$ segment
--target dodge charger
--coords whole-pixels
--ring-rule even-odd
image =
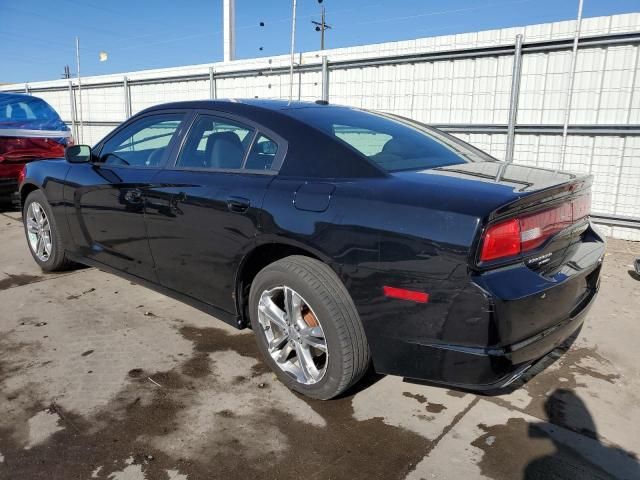
[[[251,327],[264,360],[286,386],[311,397],[330,400],[360,380],[371,363],[375,371],[469,389],[481,390],[503,388],[579,330],[598,289],[605,242],[590,223],[591,176],[501,162],[453,136],[413,120],[390,114],[328,104],[261,100],[179,102],[154,106],[130,118],[93,147],[78,145],[66,148],[65,158],[28,163],[21,175],[20,191],[27,242],[35,261],[47,272],[84,264],[119,275],[189,304],[239,328]]]

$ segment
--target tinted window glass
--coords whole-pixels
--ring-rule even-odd
[[[128,126],[106,142],[101,150],[101,161],[107,164],[143,167],[157,167],[161,163],[166,149],[175,135],[184,114],[163,114],[144,117]]]
[[[406,122],[380,114],[345,108],[312,108],[289,109],[286,113],[303,121],[319,129],[343,142],[387,171],[393,171],[432,168],[475,161],[486,160],[470,149],[465,149],[462,143],[454,142],[430,129],[411,122]]]
[[[334,125],[334,135],[350,145],[361,153],[369,157],[381,153],[385,144],[393,138],[391,135],[378,132],[363,128],[357,128],[345,125]]]
[[[58,115],[50,106],[40,99],[36,98],[26,99],[22,97],[18,98],[12,98],[7,96],[0,98],[0,121],[13,121],[41,119],[59,119]]]
[[[263,135],[259,135],[257,139],[254,143],[249,154],[245,167],[246,169],[259,170],[269,170],[272,166],[278,150],[278,146],[276,142]]]
[[[183,148],[177,161],[176,166],[188,168],[235,169],[241,168],[248,147],[253,137],[252,129],[229,120],[202,114],[196,121],[191,128]]]

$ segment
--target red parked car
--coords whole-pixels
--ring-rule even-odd
[[[25,163],[38,159],[64,157],[64,151],[66,146],[72,143],[71,132],[67,126],[60,118],[56,111],[42,99],[33,96],[22,94],[0,93],[0,202],[12,199],[16,200],[20,174]]]

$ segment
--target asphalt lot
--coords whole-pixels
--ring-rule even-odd
[[[601,292],[578,339],[565,351],[554,352],[545,363],[546,370],[533,372],[512,391],[492,396],[481,396],[371,374],[359,388],[340,399],[328,402],[310,401],[287,391],[261,363],[250,331],[236,331],[213,318],[152,291],[94,269],[83,269],[59,275],[43,274],[30,257],[17,211],[0,213],[0,479],[187,479],[234,478],[297,479],[383,478],[440,479],[640,478],[640,280],[631,271],[633,258],[640,255],[640,244],[611,240],[605,262]]]

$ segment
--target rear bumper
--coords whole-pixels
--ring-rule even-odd
[[[574,315],[538,334],[516,344],[497,349],[478,349],[474,351],[464,347],[446,346],[447,352],[441,357],[446,358],[445,364],[456,365],[458,369],[464,368],[465,379],[461,381],[456,381],[461,375],[452,375],[448,378],[432,381],[468,390],[487,391],[503,388],[515,381],[540,360],[564,343],[582,327],[584,320],[594,301],[597,293],[597,287]],[[434,348],[443,348],[439,346]]]
[[[567,318],[540,332],[516,343],[499,347],[474,347],[406,339],[386,339],[386,354],[378,356],[374,352],[380,350],[380,345],[372,345],[374,365],[379,372],[399,375],[409,378],[454,386],[460,388],[483,391],[503,388],[518,378],[539,360],[561,345],[579,330],[597,295],[597,284]]]
[[[16,202],[19,198],[18,191],[18,179],[8,179],[0,178],[0,199],[5,200],[10,199]]]
[[[8,199],[14,200],[19,199],[18,190],[18,178],[25,163],[17,162],[0,162],[0,199],[5,201]]]
[[[370,346],[375,369],[379,372],[474,390],[491,390],[505,386],[521,375],[532,365],[562,344],[579,330],[597,294],[605,244],[595,231],[588,231],[581,242],[567,248],[565,262],[552,273],[541,274],[521,264],[469,275],[466,279],[440,287],[424,285],[413,289],[434,292],[428,303],[421,305],[389,300],[374,300],[370,306],[357,302]]]

